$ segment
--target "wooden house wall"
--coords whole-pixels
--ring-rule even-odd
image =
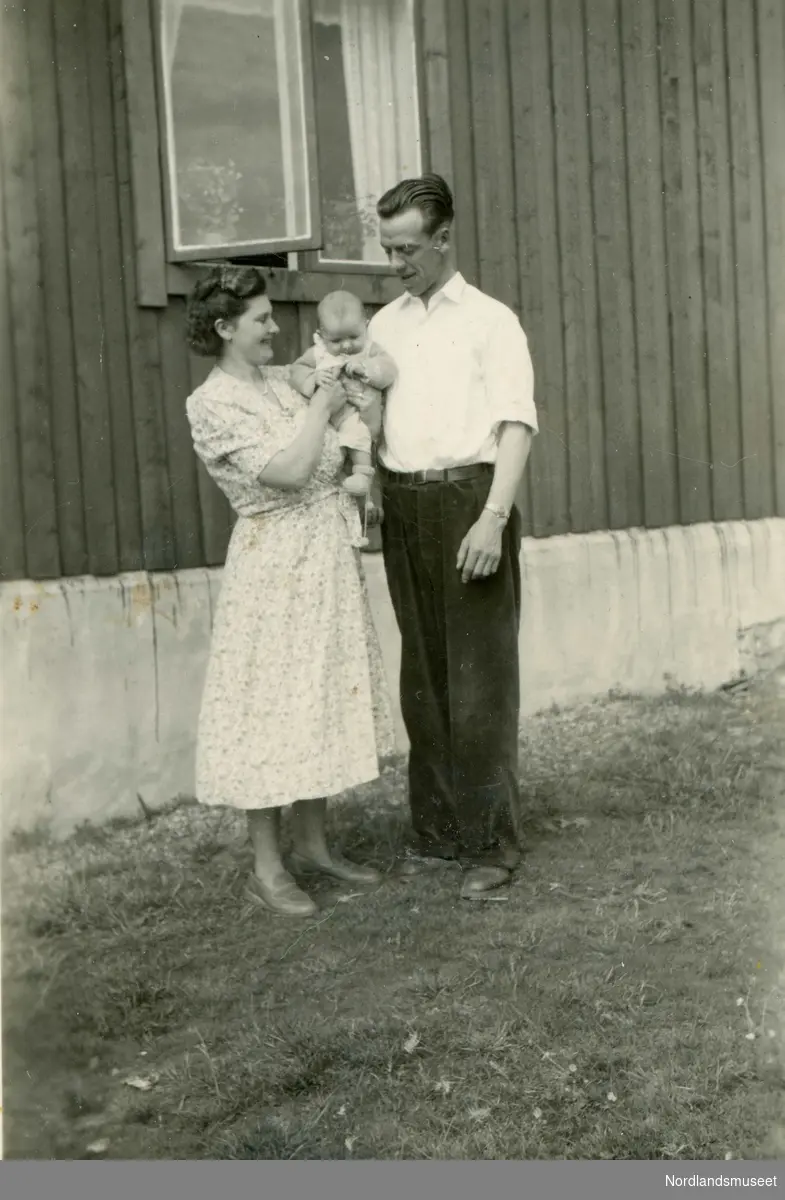
[[[459,262],[468,278],[518,310],[531,341],[542,426],[527,482],[526,531],[535,535],[785,514],[785,6],[770,0],[422,0],[423,73],[433,165],[451,178],[456,192]],[[138,307],[121,0],[37,0],[4,6],[2,20],[2,259],[0,317],[4,370],[0,444],[3,516],[0,570],[5,578],[39,578],[214,565],[222,562],[232,521],[227,505],[194,459],[184,412],[184,398],[206,368],[183,347],[183,296],[172,295],[166,308]],[[313,303],[278,303],[279,361],[290,359],[311,338]]]
[[[785,4],[767,0],[455,0],[449,30],[454,176],[463,207],[463,260],[468,273],[483,287],[519,309],[531,342],[543,428],[529,477],[529,524],[534,534],[785,515],[785,355],[781,350],[785,316],[785,66]]]

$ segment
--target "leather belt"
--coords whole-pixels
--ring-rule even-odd
[[[406,473],[391,471],[379,463],[379,473],[382,478],[392,483],[413,485],[440,482],[453,482],[478,478],[493,472],[493,466],[488,463],[480,463],[444,469],[429,469]]]

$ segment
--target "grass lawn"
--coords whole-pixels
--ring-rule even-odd
[[[321,916],[306,923],[264,915],[243,902],[242,879],[251,862],[241,817],[186,806],[139,825],[82,832],[60,847],[34,836],[15,839],[4,862],[5,1139],[7,1157],[412,1159],[639,1158],[709,1159],[784,1155],[785,826],[782,690],[771,685],[708,697],[673,695],[658,701],[619,699],[526,721],[522,749],[527,855],[513,887],[502,899],[484,904],[459,901],[457,868],[414,882],[386,881],[363,895],[320,884]],[[404,776],[399,763],[377,785],[334,806],[335,835],[348,852],[388,868],[405,833]]]

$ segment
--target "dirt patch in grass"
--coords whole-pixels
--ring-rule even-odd
[[[241,817],[188,806],[136,826],[82,832],[58,847],[41,838],[16,839],[6,854],[3,883],[5,1154],[17,1158],[570,1158],[721,1158],[784,1154],[783,977],[785,909],[782,694],[774,686],[709,697],[673,696],[657,701],[622,699],[528,720],[522,735],[525,861],[506,897],[484,905],[459,901],[457,868],[415,883],[385,882],[362,894],[319,884],[320,916],[306,924],[263,916],[242,901],[242,878],[250,863]],[[399,763],[375,786],[347,798],[333,809],[334,837],[348,852],[390,869],[405,833],[405,778]]]

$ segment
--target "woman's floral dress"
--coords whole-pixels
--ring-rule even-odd
[[[238,514],[224,568],[199,723],[196,771],[197,798],[203,803],[257,809],[333,795],[377,778],[380,758],[392,752],[394,739],[391,711],[379,646],[356,547],[359,524],[355,504],[337,484],[344,457],[334,429],[328,425],[321,460],[308,486],[295,493],[262,486],[257,479],[271,459],[294,440],[307,410],[307,403],[286,383],[286,368],[265,370],[266,396],[216,367],[202,386],[188,398],[187,410],[197,453]]]

